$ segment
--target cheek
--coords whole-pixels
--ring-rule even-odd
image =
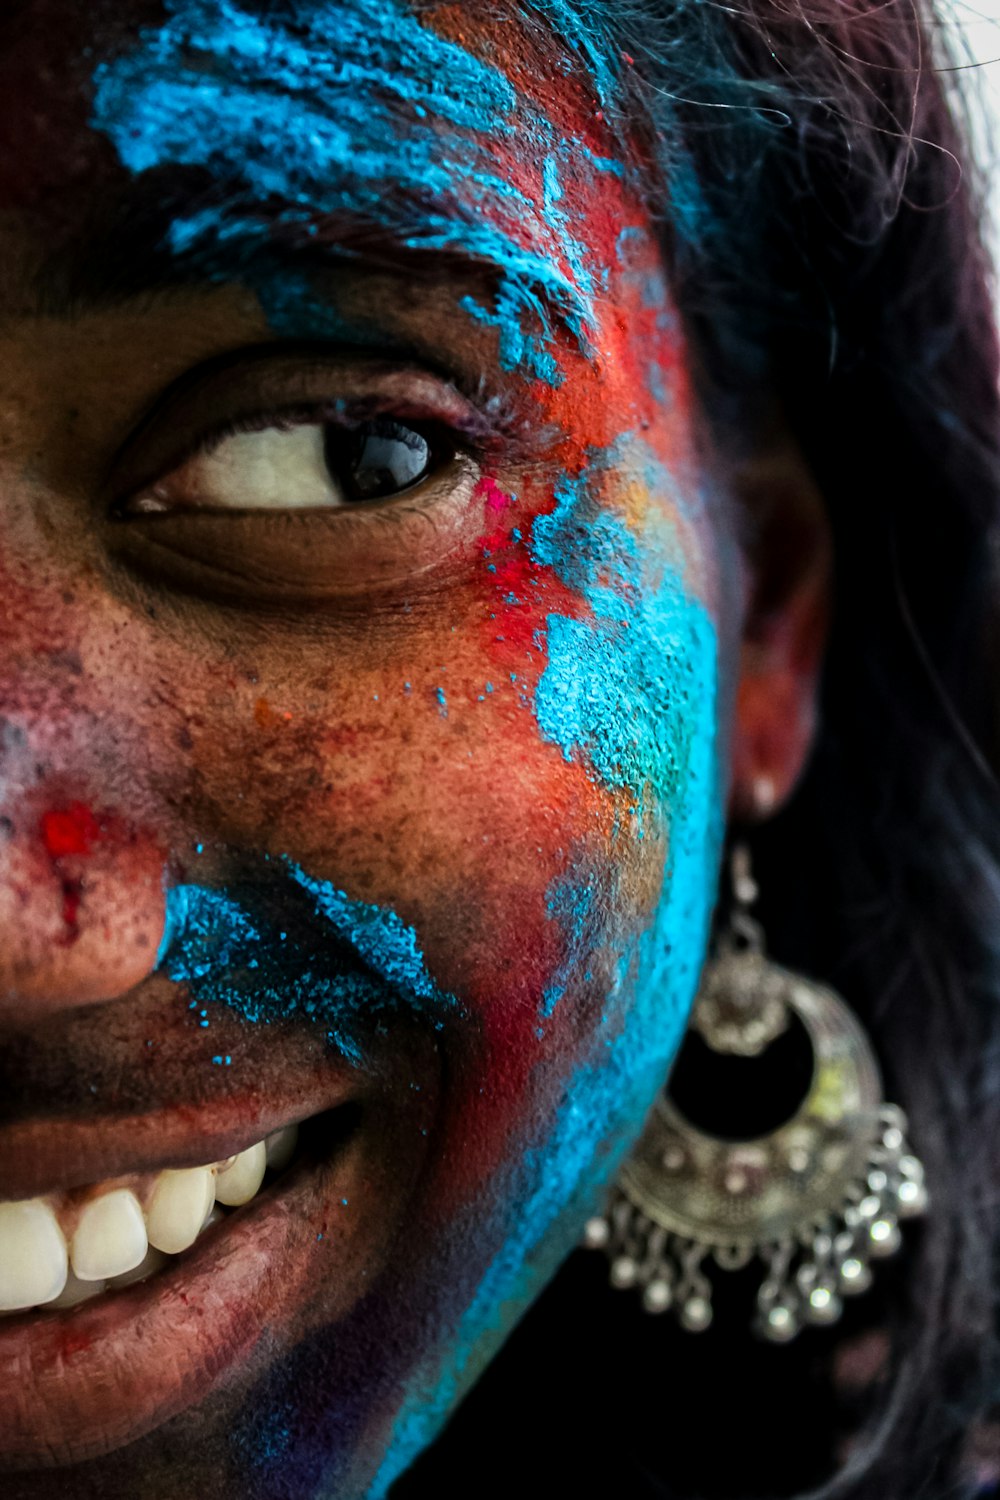
[[[648,518],[640,546],[607,510],[593,507],[595,478],[569,484],[533,525],[530,547],[511,530],[488,537],[490,580],[479,650],[517,679],[506,717],[492,694],[479,776],[440,783],[468,841],[457,856],[463,877],[422,921],[432,965],[465,1000],[477,1022],[475,1043],[459,1051],[461,1086],[453,1092],[454,1128],[463,1145],[449,1160],[449,1187],[457,1199],[530,1147],[565,1167],[563,1188],[578,1176],[583,1188],[605,1169],[623,1135],[633,1132],[663,1077],[680,1037],[703,955],[720,836],[716,728],[716,651],[714,630],[704,605],[686,590],[676,569],[676,530]],[[572,1130],[565,1121],[567,1099],[577,1114]]]

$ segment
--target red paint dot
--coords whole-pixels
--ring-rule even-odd
[[[46,851],[51,859],[57,859],[73,855],[87,855],[100,835],[100,827],[92,811],[83,803],[72,803],[64,809],[46,811],[41,820],[41,835]]]

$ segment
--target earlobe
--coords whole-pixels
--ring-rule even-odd
[[[819,682],[830,611],[831,539],[821,495],[799,451],[790,438],[782,435],[748,460],[732,476],[737,503],[744,509],[744,549],[749,581],[743,626],[732,747],[730,813],[740,819],[757,820],[787,801],[806,763],[815,737]]]

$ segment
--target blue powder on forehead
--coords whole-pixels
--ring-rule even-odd
[[[607,10],[606,4],[595,4],[593,0],[527,0],[526,8],[537,12],[567,48],[566,71],[575,70],[580,65],[593,84],[597,101],[605,110],[614,107],[620,86],[620,55],[610,46],[606,18],[601,14]]]
[[[136,172],[163,164],[163,146],[155,140],[153,112],[160,106],[159,125],[171,137],[173,161],[196,165],[223,154],[228,137],[199,143],[193,130],[184,131],[175,111],[178,103],[187,103],[203,117],[210,106],[220,127],[233,129],[241,104],[252,113],[243,126],[281,131],[281,142],[303,153],[295,166],[307,182],[324,159],[311,157],[310,143],[336,159],[338,151],[368,147],[381,166],[382,132],[392,111],[407,103],[423,115],[477,132],[508,131],[517,96],[504,75],[419,23],[407,6],[394,0],[319,0],[283,16],[279,6],[264,15],[231,0],[165,0],[166,22],[142,32],[139,48],[95,70],[95,113],[114,122],[117,104],[141,101],[145,105],[128,140],[118,142],[123,159]],[[252,163],[257,186],[281,194],[289,186],[288,164],[260,153]],[[410,163],[433,173],[427,137],[416,136]],[[286,130],[297,109],[311,104],[319,113],[306,115],[303,129]],[[262,84],[270,87],[273,99],[252,91]],[[319,128],[320,140],[309,142],[309,127]],[[368,127],[367,136],[354,133],[358,125]]]
[[[591,269],[561,203],[563,166],[598,173],[619,168],[560,133],[546,116],[518,95],[504,74],[435,32],[399,0],[321,0],[287,15],[278,7],[259,15],[232,0],[166,0],[163,24],[143,31],[134,49],[98,66],[94,73],[93,124],[112,140],[124,165],[135,174],[169,166],[210,169],[220,188],[198,188],[198,205],[174,217],[168,243],[175,253],[195,256],[208,272],[233,277],[232,253],[245,256],[247,277],[270,314],[288,321],[290,296],[279,271],[253,265],[278,230],[306,235],[328,216],[336,229],[337,212],[386,231],[403,246],[422,251],[461,251],[500,272],[493,306],[468,309],[498,330],[504,363],[544,379],[556,379],[550,307],[588,355],[596,322],[595,299],[603,290],[609,267]],[[520,152],[544,162],[543,202],[535,204],[496,171],[495,142],[516,136]],[[339,249],[360,254],[364,255],[364,231],[345,229]],[[532,216],[533,242],[526,247],[521,227]]]

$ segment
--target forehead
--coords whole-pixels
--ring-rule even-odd
[[[401,0],[172,0],[80,6],[60,0],[32,0],[7,17],[2,36],[2,127],[9,149],[0,149],[0,203],[32,224],[51,281],[66,250],[124,288],[131,270],[168,258],[174,270],[217,271],[292,247],[301,258],[338,254],[363,260],[461,257],[499,274],[509,342],[527,317],[557,316],[584,347],[596,332],[596,308],[621,247],[620,194],[628,166],[607,125],[607,104],[615,83],[601,58],[582,58],[569,22],[554,27],[550,0],[542,10],[514,3],[412,6]]]

